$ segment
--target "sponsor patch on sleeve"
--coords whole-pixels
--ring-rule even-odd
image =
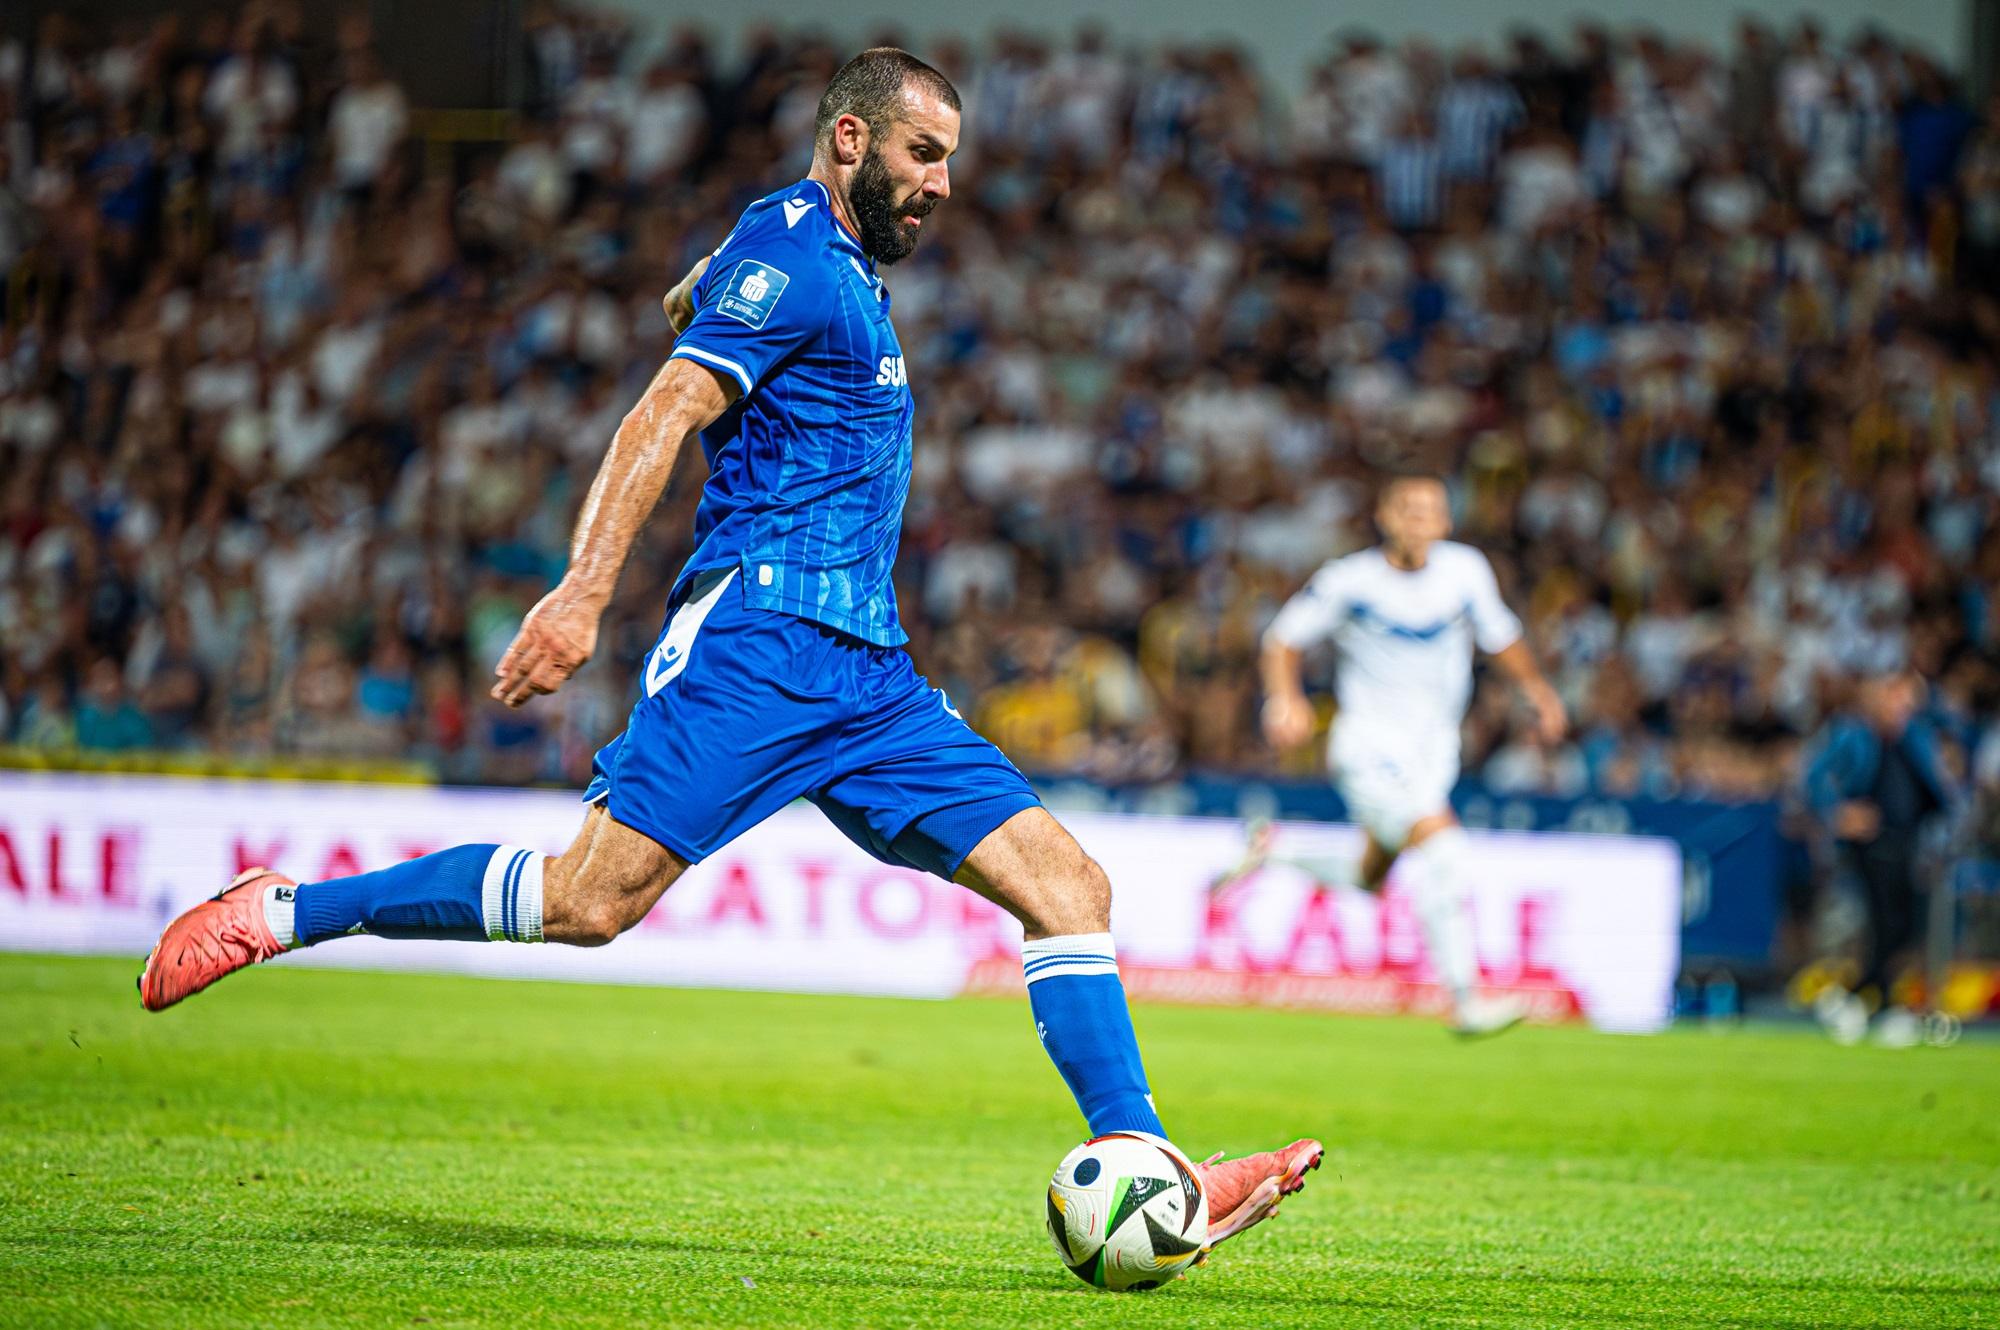
[[[717,306],[717,311],[754,329],[762,329],[789,283],[789,274],[760,261],[747,259],[740,262],[729,276]]]

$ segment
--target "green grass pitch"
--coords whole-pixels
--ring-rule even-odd
[[[1310,1130],[1329,1143],[1328,1163],[1282,1213],[1167,1290],[1121,1297],[1087,1289],[1061,1268],[1042,1231],[1044,1179],[1083,1130],[1018,1001],[901,1002],[272,969],[245,974],[163,1017],[140,1012],[129,963],[0,956],[0,1325],[686,1326],[2000,1326],[2000,1043],[1974,1040],[1948,1051],[1837,1050],[1805,1030],[1690,1031],[1643,1040],[1545,1028],[1465,1047],[1421,1021],[1145,1006],[1136,1015],[1168,1126],[1190,1151],[1259,1149]]]

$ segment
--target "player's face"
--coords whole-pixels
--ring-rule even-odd
[[[1384,496],[1377,510],[1377,520],[1387,542],[1399,553],[1420,556],[1434,543],[1450,534],[1449,509],[1443,484],[1432,481],[1415,480],[1397,483]]]
[[[882,134],[872,138],[848,190],[864,252],[879,263],[892,264],[913,252],[926,217],[951,192],[947,161],[958,145],[960,114],[935,97],[905,89],[903,115],[885,126]]]
[[[1906,729],[1921,703],[1921,695],[1912,676],[1899,674],[1871,680],[1862,687],[1862,704],[1864,712],[1877,729],[1886,734],[1899,734]]]

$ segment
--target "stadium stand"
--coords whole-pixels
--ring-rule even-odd
[[[1058,43],[1020,33],[926,50],[966,91],[968,136],[943,226],[891,280],[923,415],[899,588],[917,660],[1025,768],[1129,781],[1185,770],[1309,770],[1312,754],[1271,754],[1258,738],[1253,654],[1262,624],[1319,561],[1369,540],[1370,477],[1382,466],[1428,466],[1452,476],[1462,531],[1493,559],[1579,724],[1573,744],[1547,752],[1525,740],[1503,690],[1483,691],[1469,723],[1468,765],[1497,791],[1767,797],[1795,781],[1800,749],[1859,676],[1904,663],[1928,677],[1951,763],[1999,788],[2000,634],[2000,104],[1978,117],[1920,51],[1747,24],[1727,54],[1586,26],[1558,45],[1523,32],[1496,55],[1342,37],[1299,96],[1282,98],[1229,46],[1123,49],[1091,29]],[[485,143],[421,109],[384,73],[361,15],[321,42],[282,4],[131,26],[89,41],[60,16],[0,52],[0,726],[20,754],[170,750],[258,763],[415,760],[458,782],[584,782],[593,748],[616,730],[685,543],[700,467],[679,478],[627,574],[596,661],[562,694],[515,714],[485,700],[486,677],[525,609],[562,565],[571,511],[613,429],[669,345],[658,298],[746,201],[804,170],[771,147],[798,143],[838,51],[808,37],[760,30],[726,62],[693,30],[642,62],[621,22],[583,10],[541,10],[530,26],[525,104]]]

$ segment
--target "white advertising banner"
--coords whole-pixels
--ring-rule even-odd
[[[575,834],[585,810],[574,796],[556,792],[0,772],[0,950],[144,955],[168,919],[251,865],[269,865],[305,881],[358,872],[461,843],[514,843],[558,854]],[[638,927],[605,949],[344,938],[276,963],[459,971],[507,976],[932,997],[1020,988],[1018,923],[969,892],[916,871],[881,864],[846,841],[816,810],[800,804],[781,813],[692,870]],[[1439,1008],[1411,903],[1394,875],[1383,897],[1323,885],[1298,868],[1272,864],[1218,895],[1209,886],[1244,853],[1242,826],[1225,820],[1069,813],[1063,818],[1115,883],[1114,928],[1126,984],[1134,996],[1169,1001],[1267,1004],[1372,1011]],[[1582,1016],[1603,1029],[1645,1032],[1668,1022],[1677,967],[1681,869],[1678,847],[1658,839],[1470,831],[1473,907],[1483,983],[1529,996],[1539,1019]],[[1348,827],[1280,823],[1278,845],[1288,860],[1353,857],[1360,833]]]

